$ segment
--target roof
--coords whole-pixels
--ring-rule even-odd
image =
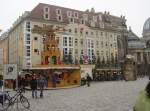
[[[147,34],[145,33],[150,33],[150,16],[145,22],[143,28],[143,35]]]
[[[97,19],[97,23],[95,23],[95,27],[100,27],[99,24],[101,22],[110,22],[111,24],[111,26],[121,26],[125,25],[124,22],[126,21],[125,18],[122,18],[107,14],[106,13],[104,14],[100,12],[95,12],[97,13],[86,11],[81,11],[69,8],[62,7],[48,4],[40,3],[31,11],[31,12],[29,16],[29,18],[35,19],[39,19],[44,20],[43,15],[43,9],[44,7],[48,7],[50,9],[49,11],[50,17],[48,21],[54,21],[58,22],[57,19],[56,9],[61,9],[62,17],[63,21],[58,21],[64,23],[69,23],[69,20],[67,15],[67,11],[77,12],[78,14],[78,18],[83,18],[83,14],[87,14],[88,18],[88,22],[87,20],[85,23],[88,27],[90,24],[90,22],[93,18],[93,16],[97,16],[98,19]],[[79,23],[80,21],[80,19],[75,19],[75,23]],[[100,14],[101,16],[101,18],[99,16]],[[102,21],[101,19],[102,18]]]
[[[140,40],[138,36],[130,29],[128,33],[128,41],[139,41]]]
[[[132,31],[130,28],[128,35],[128,48],[133,49],[138,49],[136,48],[140,49],[138,48],[142,49],[147,47],[146,46],[145,41],[144,43],[141,39],[140,41],[140,38],[133,32]]]

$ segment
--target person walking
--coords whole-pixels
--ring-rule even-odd
[[[3,85],[3,82],[4,81],[0,80],[0,89]]]
[[[22,86],[20,86],[24,93],[25,93],[25,89],[26,83],[25,77],[22,77],[20,81],[20,85]]]
[[[38,85],[40,89],[40,98],[43,98],[43,92],[44,86],[46,82],[45,77],[43,77],[40,73],[40,76],[38,80]]]
[[[32,98],[37,98],[37,80],[35,75],[33,75],[32,77],[32,81],[31,79],[30,84],[32,92]]]
[[[91,78],[87,72],[86,80],[88,88],[89,86],[90,88],[90,84]]]

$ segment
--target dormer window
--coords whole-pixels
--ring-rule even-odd
[[[96,22],[97,22],[97,16],[93,16],[93,21]]]
[[[49,8],[47,7],[45,7],[44,10],[44,12],[49,12]]]
[[[61,15],[61,10],[60,9],[56,9],[56,14]]]
[[[82,18],[81,20],[81,24],[85,24],[85,22]]]
[[[43,12],[44,10],[44,15],[43,13],[44,19],[49,20],[49,7],[44,7]]]
[[[74,19],[72,18],[70,18],[69,21],[70,23],[74,23]]]
[[[86,21],[88,21],[88,15],[87,14],[83,14],[83,19]]]
[[[71,11],[67,11],[67,16],[70,17],[72,16],[72,12]]]
[[[62,16],[60,15],[58,15],[57,18],[58,21],[62,21]]]
[[[74,12],[74,18],[78,18],[78,12]]]

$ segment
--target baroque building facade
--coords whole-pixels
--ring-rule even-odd
[[[128,54],[129,54],[133,55],[135,63],[136,63],[137,71],[136,69],[137,75],[141,76],[144,75],[149,75],[150,69],[150,46],[149,48],[150,44],[149,46],[150,41],[149,43],[150,39],[150,19],[147,19],[144,24],[143,29],[143,37],[139,38],[137,35],[132,32],[131,28],[129,29],[128,38]]]
[[[103,13],[99,12],[95,12],[94,8],[91,9],[91,11],[87,10],[85,11],[81,11],[68,8],[61,7],[47,4],[39,3],[31,12],[26,12],[14,23],[9,32],[8,38],[9,42],[9,64],[17,64],[20,70],[25,69],[29,69],[36,65],[41,63],[41,53],[43,49],[43,41],[45,37],[38,34],[32,32],[32,29],[36,26],[44,27],[50,25],[51,25],[57,30],[55,34],[56,34],[56,38],[59,43],[59,47],[61,51],[61,60],[71,54],[74,63],[76,61],[82,64],[94,64],[94,61],[99,57],[101,61],[103,60],[107,61],[111,61],[111,59],[117,58],[118,62],[122,63],[127,52],[127,39],[128,33],[127,31],[126,20],[124,16],[119,17],[111,15],[108,11]]]

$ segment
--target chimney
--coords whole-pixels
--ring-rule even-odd
[[[88,9],[84,12],[89,12],[89,9]]]
[[[123,19],[125,19],[125,16],[123,16]]]
[[[95,9],[93,8],[91,8],[91,12],[94,13],[95,13]]]
[[[130,33],[132,30],[130,25],[129,28]]]

